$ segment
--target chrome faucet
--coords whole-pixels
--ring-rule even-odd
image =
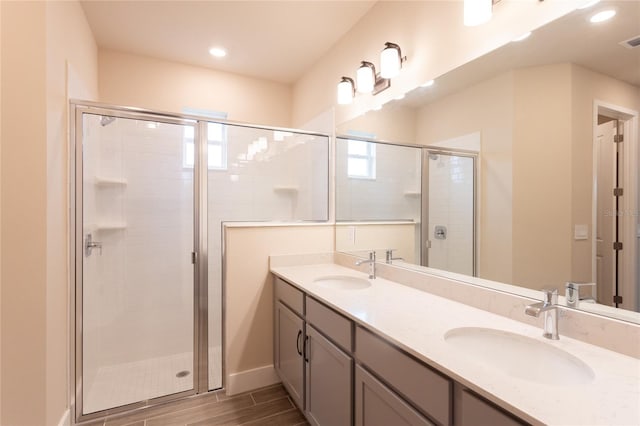
[[[387,250],[386,251],[386,263],[388,264],[392,264],[392,261],[395,260],[404,260],[403,258],[399,257],[393,257],[393,252],[397,249],[389,249]]]
[[[542,302],[529,305],[525,308],[525,313],[530,316],[539,317],[542,312],[544,315],[543,337],[553,340],[559,340],[558,325],[558,289],[542,289],[544,297]]]
[[[579,292],[580,288],[586,286],[595,286],[597,283],[589,282],[582,283],[576,282],[566,282],[565,289],[566,303],[568,307],[572,307],[576,308],[579,306],[579,302],[585,300],[591,300],[595,302],[594,298],[590,296],[581,298]]]
[[[369,252],[369,258],[365,260],[362,260],[356,261],[355,266],[359,266],[365,263],[369,263],[369,279],[375,279],[376,277],[376,268],[375,264],[376,260],[376,254],[375,250],[373,250]]]

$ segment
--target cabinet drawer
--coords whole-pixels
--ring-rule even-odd
[[[303,307],[304,305],[303,299],[304,300],[303,292],[277,277],[274,277],[275,289],[275,294],[276,300],[279,300],[299,315],[304,315]]]
[[[309,297],[307,298],[306,315],[307,321],[313,325],[335,343],[343,349],[350,353],[352,352],[352,321],[342,316],[323,304]]]
[[[371,370],[424,412],[439,423],[449,425],[452,421],[452,407],[451,403],[452,391],[452,381],[412,358],[387,342],[360,327],[356,327],[356,357]]]
[[[498,408],[476,396],[465,389],[462,392],[459,402],[461,406],[457,408],[456,412],[460,414],[460,421],[457,421],[457,426],[521,426],[527,424]]]

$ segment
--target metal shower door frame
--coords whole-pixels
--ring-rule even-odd
[[[428,266],[429,256],[429,248],[428,244],[429,238],[429,155],[433,154],[471,158],[473,167],[473,206],[472,213],[473,217],[472,224],[473,233],[472,238],[472,274],[474,277],[478,276],[478,203],[478,163],[479,153],[474,151],[444,149],[438,147],[422,146],[422,160],[421,225],[421,266]]]

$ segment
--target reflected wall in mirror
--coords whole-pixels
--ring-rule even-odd
[[[640,2],[602,2],[590,9],[578,10],[537,30],[526,40],[508,45],[437,78],[433,86],[417,88],[402,100],[389,102],[383,108],[337,126],[337,135],[354,131],[374,134],[376,139],[420,146],[433,146],[445,140],[453,144],[475,134],[479,138],[476,207],[477,241],[476,264],[478,277],[532,289],[556,287],[566,294],[566,282],[595,282],[594,286],[582,286],[577,301],[579,308],[640,322],[640,316],[609,308],[614,307],[635,311],[640,307],[639,275],[638,176],[638,112],[640,108],[640,49],[624,42],[640,36]],[[610,21],[594,25],[587,18],[605,8],[615,8],[618,14]],[[337,250],[346,250],[337,240]]]

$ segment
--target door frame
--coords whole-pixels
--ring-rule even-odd
[[[207,145],[202,129],[207,122],[202,118],[172,114],[157,113],[134,108],[124,108],[112,107],[96,103],[71,100],[70,107],[69,190],[69,232],[70,292],[69,381],[71,416],[72,424],[99,418],[140,408],[159,404],[208,391],[208,346],[207,243],[207,238],[202,236],[201,232],[206,232],[207,220],[207,202],[206,195],[207,183]],[[88,414],[82,414],[83,406],[83,378],[82,363],[83,359],[82,290],[83,262],[84,241],[83,226],[83,167],[82,157],[83,117],[85,113],[110,116],[126,119],[140,120],[179,125],[190,125],[194,127],[195,155],[194,169],[193,224],[194,230],[193,251],[196,255],[193,277],[194,294],[193,303],[193,388],[189,390],[133,403]]]
[[[638,219],[636,215],[638,211],[638,199],[639,181],[638,166],[639,162],[638,139],[638,111],[595,99],[594,102],[592,122],[592,146],[593,150],[592,169],[592,192],[591,275],[592,282],[596,282],[597,277],[596,264],[597,206],[597,175],[598,153],[597,141],[598,115],[602,114],[620,120],[624,125],[625,148],[622,174],[624,193],[620,209],[626,213],[621,216],[621,230],[625,244],[623,249],[620,253],[621,266],[617,265],[618,273],[622,278],[619,288],[623,289],[625,300],[631,300],[624,309],[638,309],[640,306],[638,286],[638,267],[637,263],[638,243]]]

